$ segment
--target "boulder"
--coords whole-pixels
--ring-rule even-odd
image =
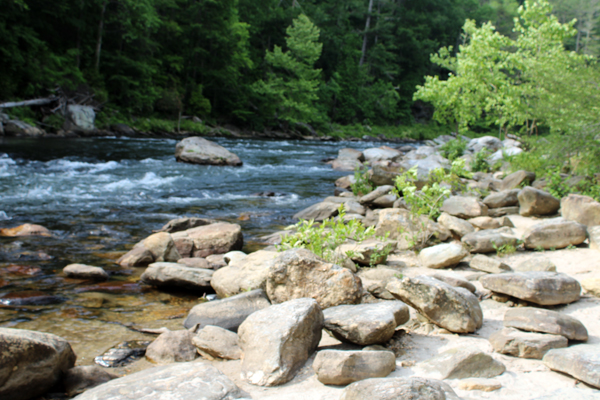
[[[334,264],[328,263],[318,257],[308,250],[304,249],[292,249],[284,252],[274,259],[267,278],[266,293],[272,303],[276,304],[299,298],[310,297],[316,300],[322,309],[343,304],[355,304],[360,302],[362,294],[362,287],[360,279],[349,270]]]
[[[211,281],[214,271],[207,269],[191,268],[179,263],[158,262],[149,265],[140,278],[141,281],[152,286],[161,287],[178,287],[196,290],[204,290],[211,287]]]
[[[379,212],[378,221],[376,225],[375,232],[377,236],[384,236],[388,235],[388,240],[398,240],[397,250],[405,250],[411,248],[416,243],[426,243],[431,238],[437,236],[439,240],[446,240],[448,236],[443,237],[445,231],[449,235],[449,232],[442,228],[442,229],[435,223],[430,220],[424,215],[416,217],[409,211],[405,209],[395,208],[385,208],[387,209],[376,210]]]
[[[515,328],[526,331],[545,333],[556,335],[560,335],[570,340],[587,341],[588,337],[588,332],[584,325],[578,320],[568,315],[551,310],[529,307],[515,308],[507,310],[504,316],[504,326]]]
[[[556,267],[551,261],[544,257],[540,256],[536,256],[525,260],[514,266],[514,270],[518,272],[537,271],[543,271],[556,272]]]
[[[495,252],[497,248],[507,245],[515,246],[517,242],[517,238],[513,236],[512,229],[505,227],[492,230],[486,230],[470,233],[462,237],[461,241],[467,246],[471,253],[486,253]]]
[[[385,377],[395,370],[396,365],[396,361],[394,353],[390,351],[352,351],[330,350],[323,350],[318,352],[312,365],[318,380],[322,383],[328,385],[347,385],[354,382],[370,378]]]
[[[430,275],[431,277],[446,283],[454,287],[460,287],[466,289],[472,293],[476,293],[476,287],[470,282],[466,279],[459,275],[455,273],[447,271],[439,271]]]
[[[513,206],[509,207],[503,207],[499,208],[491,209],[488,210],[488,215],[491,217],[496,218],[501,217],[507,215],[515,215],[519,214],[519,207],[517,206]]]
[[[565,337],[558,335],[525,332],[512,328],[505,328],[493,334],[489,337],[489,341],[496,352],[522,358],[537,359],[542,359],[545,353],[554,348],[563,348],[568,346],[568,341]]]
[[[465,219],[488,215],[488,207],[478,199],[474,197],[452,196],[445,200],[440,210],[453,216]]]
[[[293,218],[297,219],[306,220],[312,220],[320,222],[326,219],[334,217],[338,214],[340,205],[335,203],[325,202],[320,202],[309,207],[295,214]]]
[[[160,229],[159,232],[165,232],[172,233],[184,231],[197,227],[212,224],[217,222],[217,221],[209,219],[194,217],[185,217],[171,220]]]
[[[400,164],[403,169],[408,170],[414,167],[417,167],[417,178],[414,183],[419,190],[429,182],[429,175],[434,169],[441,168],[450,168],[450,162],[439,154],[431,154],[426,157],[421,159],[409,159],[406,156]]]
[[[379,197],[370,203],[373,208],[392,208],[395,203],[398,199],[398,195],[391,193],[390,194],[384,195]]]
[[[76,397],[77,400],[174,400],[195,400],[199,399],[208,400],[229,400],[245,398],[245,394],[226,376],[207,362],[191,362],[166,365],[148,369],[116,379],[91,389]]]
[[[405,172],[404,168],[398,163],[390,161],[381,161],[372,163],[371,168],[372,172],[370,178],[371,182],[377,186],[390,185],[394,185],[395,181],[395,178]]]
[[[460,287],[455,287],[433,278],[425,276],[419,276],[415,278],[392,279],[385,288],[397,298],[414,308],[435,324],[452,332],[461,333],[468,333],[473,332],[482,326],[483,320],[483,314],[477,298],[469,291]]]
[[[470,253],[466,250],[465,250],[462,244],[453,242],[454,243],[444,243],[423,249],[419,254],[419,260],[424,267],[436,269],[453,266],[457,264]]]
[[[549,350],[544,356],[543,361],[546,366],[553,370],[562,372],[570,375],[579,380],[584,382],[593,387],[600,388],[600,345],[596,344],[592,345],[583,344],[566,348]]]
[[[32,224],[24,224],[19,226],[11,228],[0,228],[0,236],[7,237],[12,237],[35,236],[40,236],[51,237],[52,235],[50,231],[46,228],[40,225]]]
[[[85,366],[79,366],[72,368],[67,371],[63,380],[63,383],[68,396],[72,397],[83,392],[88,389],[92,388],[109,381],[118,378],[119,376],[111,373],[95,365],[89,365]]]
[[[460,400],[450,386],[442,381],[417,377],[410,377],[406,378],[375,378],[367,379],[352,383],[343,390],[341,395],[340,400],[397,400],[401,399],[412,400]]]
[[[161,232],[151,235],[142,241],[136,244],[133,249],[117,260],[117,263],[124,267],[145,266],[153,262],[177,262],[181,257],[178,251],[172,236],[166,232]]]
[[[499,221],[488,216],[482,216],[480,217],[470,218],[468,221],[472,226],[480,230],[484,230],[495,229],[499,228],[503,225]]]
[[[531,187],[526,187],[520,191],[518,195],[520,209],[519,210],[520,215],[526,216],[539,215],[553,215],[560,209],[560,201],[547,192]]]
[[[473,269],[488,273],[497,274],[509,271],[512,271],[511,267],[504,263],[496,259],[488,257],[484,255],[478,254],[473,257],[468,265]]]
[[[321,338],[323,323],[323,314],[318,304],[314,299],[301,298],[292,300],[257,311],[248,317],[239,328],[239,342],[243,353],[242,368],[242,377],[252,384],[262,386],[273,386],[285,383],[292,379],[294,375],[304,364],[316,349]]]
[[[519,170],[506,176],[502,181],[502,189],[503,191],[515,189],[519,188],[525,185],[531,185],[531,183],[535,181],[536,177],[535,173],[523,170]]]
[[[178,260],[177,263],[178,263],[190,268],[205,269],[212,269],[211,265],[210,265],[206,259],[197,257],[192,257],[194,258],[183,258]]]
[[[363,153],[357,150],[349,148],[339,149],[337,159],[333,160],[332,165],[333,170],[349,171],[353,171],[356,167],[360,167],[365,159]]]
[[[491,136],[484,136],[479,138],[475,138],[469,141],[467,145],[467,149],[473,153],[477,153],[485,149],[491,153],[493,153],[503,148],[502,142],[498,138]]]
[[[223,258],[226,263],[229,264],[233,262],[238,262],[242,261],[246,256],[247,258],[247,254],[241,251],[232,251],[223,255]]]
[[[596,226],[588,227],[589,244],[589,248],[592,249],[596,250],[600,250],[600,225]]]
[[[163,364],[178,362],[184,362],[193,361],[197,356],[196,348],[192,343],[192,339],[194,335],[190,330],[179,330],[177,331],[168,331],[161,334],[147,347],[145,355],[148,360],[154,363]]]
[[[68,370],[74,367],[76,356],[67,341],[60,337],[50,334],[26,330],[6,328],[0,328],[0,399],[27,400],[44,394],[58,382]]]
[[[467,234],[475,231],[474,227],[467,221],[463,219],[452,216],[450,214],[443,212],[438,219],[438,224],[447,229],[454,235],[461,238]]]
[[[496,163],[496,162],[504,160],[505,156],[514,156],[523,152],[523,150],[519,148],[515,147],[512,148],[504,149],[502,149],[497,151],[492,154],[487,160],[491,163]]]
[[[424,361],[418,364],[417,368],[423,372],[421,374],[427,377],[437,379],[460,379],[473,377],[482,378],[490,378],[500,375],[505,372],[506,368],[502,363],[496,360],[489,355],[476,348],[464,347],[460,348],[453,348],[445,351],[430,359]]]
[[[486,289],[511,296],[540,305],[550,305],[567,304],[576,301],[580,298],[581,287],[578,281],[565,274],[552,272],[532,271],[530,272],[511,272],[499,274],[493,274],[481,277],[479,280]]]
[[[243,236],[241,228],[238,224],[219,222],[220,223],[211,224],[194,228],[184,231],[187,237],[193,240],[194,248],[193,253],[194,257],[200,257],[205,258],[210,255],[215,254],[224,254],[234,250],[241,250],[243,246]]]
[[[578,245],[584,242],[587,237],[587,231],[585,225],[573,221],[555,220],[549,220],[534,225],[525,231],[523,236],[524,246],[529,249],[543,248],[544,249],[557,249],[564,248],[570,245]]]
[[[20,136],[39,137],[44,135],[44,131],[38,128],[21,121],[17,120],[10,120],[5,122],[3,126],[3,131],[6,136]]]
[[[83,264],[71,264],[66,266],[63,270],[63,272],[67,277],[80,279],[103,280],[107,280],[109,277],[108,273],[103,269],[99,267],[91,266]]]
[[[407,322],[410,317],[408,307],[403,303],[399,301],[387,301],[370,304],[348,305],[341,305],[324,310],[324,323],[325,329],[329,330],[338,340],[364,346],[375,344],[382,344],[391,339],[395,332],[396,327]]]
[[[65,121],[62,128],[66,131],[79,131],[77,132],[93,131],[95,128],[94,124],[96,115],[93,107],[89,106],[68,104],[66,110]]]
[[[241,350],[239,346],[239,338],[237,334],[229,330],[213,325],[205,325],[192,339],[192,343],[197,349],[199,354],[208,359],[219,359],[236,360],[241,358]]]
[[[209,325],[216,326],[236,332],[240,324],[251,314],[257,311],[268,307],[271,305],[262,288],[218,300],[201,303],[193,307],[190,311],[184,323],[184,327],[189,329],[198,324],[203,327]]]
[[[382,196],[386,195],[392,191],[394,187],[391,185],[386,185],[382,186],[379,186],[369,193],[361,197],[360,196],[359,203],[362,204],[370,204],[377,199]]]
[[[395,300],[395,297],[385,289],[388,282],[395,277],[401,276],[399,270],[383,266],[378,266],[371,268],[361,268],[358,272],[357,276],[361,279],[363,288],[374,296],[378,298],[389,300]]]
[[[206,165],[216,165],[239,166],[243,164],[239,157],[216,143],[212,142],[200,137],[189,137],[184,139],[176,145],[175,154],[176,161],[195,164]]]
[[[120,136],[127,136],[131,137],[135,136],[136,132],[134,129],[127,125],[123,123],[118,123],[110,125],[110,131]]]
[[[356,183],[356,179],[353,175],[349,175],[347,176],[341,177],[336,180],[334,184],[335,184],[335,187],[345,189],[350,189],[352,184]]]
[[[273,251],[260,250],[250,254],[240,261],[232,263],[215,271],[212,278],[211,285],[220,299],[238,294],[248,290],[261,289],[266,290],[266,285],[268,274],[274,259],[281,254]]]
[[[139,247],[134,247],[133,249],[122,256],[115,262],[123,267],[131,267],[146,266],[154,261],[154,257],[152,253],[147,249],[141,246]]]
[[[591,197],[573,194],[570,194],[566,197],[562,198],[560,202],[561,206],[560,207],[562,217],[567,220],[575,221],[588,227],[600,225],[600,202],[596,201]]]
[[[384,146],[377,148],[370,148],[363,151],[364,157],[367,162],[371,163],[377,161],[385,161],[383,160],[397,161],[401,158],[403,154],[399,151],[386,146]]]

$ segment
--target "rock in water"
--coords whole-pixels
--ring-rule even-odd
[[[550,350],[546,354],[543,359],[544,364],[550,368],[570,375],[590,385],[600,389],[600,345],[596,344],[594,345],[580,345],[572,346],[567,348]]]
[[[252,291],[246,292],[220,300],[202,303],[195,306],[190,311],[184,323],[185,328],[189,329],[198,323],[201,326],[214,325],[229,330],[236,331],[241,323],[251,314],[257,311],[268,307],[271,305],[262,289],[257,289]]]
[[[106,383],[89,390],[74,399],[81,400],[178,400],[233,400],[245,397],[242,391],[226,376],[213,366],[205,362],[190,362],[173,364],[147,369]]]
[[[51,237],[52,235],[50,231],[46,228],[40,225],[30,224],[25,224],[12,228],[4,228],[0,229],[0,236],[10,237],[33,236],[42,236]]]
[[[389,351],[354,351],[325,350],[318,352],[313,363],[313,368],[320,382],[327,385],[346,385],[358,381],[370,378],[385,377],[395,370],[395,356],[393,352]]]
[[[504,316],[504,326],[521,329],[520,330],[560,335],[570,340],[584,341],[588,340],[588,332],[584,325],[578,320],[568,315],[550,310],[531,307],[524,307],[522,308],[514,308],[507,310]]]
[[[152,362],[162,364],[177,362],[182,362],[193,361],[197,356],[196,348],[192,343],[192,339],[194,335],[191,331],[186,330],[170,331],[161,334],[146,348],[146,358]]]
[[[506,369],[502,363],[494,359],[489,355],[477,349],[469,348],[454,348],[443,352],[432,358],[424,361],[418,364],[417,368],[423,371],[427,377],[438,379],[459,379],[472,377],[485,378],[490,378],[504,373]]]
[[[481,277],[480,281],[485,288],[492,291],[505,294],[541,305],[550,305],[567,304],[576,301],[580,298],[581,287],[578,281],[568,275],[554,272],[532,271],[528,272],[517,272],[497,274],[493,274]]]
[[[242,363],[242,376],[251,384],[262,386],[273,386],[285,383],[292,379],[297,370],[301,368],[316,349],[321,338],[323,323],[323,314],[317,302],[313,299],[301,298],[278,304],[256,312],[250,315],[238,329],[240,346],[244,355]]]
[[[208,165],[219,165],[240,166],[243,164],[239,157],[216,143],[212,142],[200,137],[190,137],[184,139],[176,145],[175,156],[177,161],[195,164]]]
[[[496,352],[510,355],[522,358],[541,359],[548,350],[555,348],[563,348],[568,346],[568,341],[565,337],[558,335],[525,332],[511,328],[505,328],[489,336],[489,340]]]
[[[58,382],[61,377],[75,364],[76,356],[67,341],[55,335],[27,330],[4,328],[0,328],[0,399],[21,400],[27,400],[43,394]]]
[[[403,303],[399,301],[391,301],[387,302],[380,302],[372,304],[348,305],[342,305],[329,308],[324,311],[324,319],[325,328],[333,333],[339,340],[365,346],[373,344],[381,344],[386,342],[394,335],[396,327],[407,322],[410,319],[408,307]]]
[[[483,314],[477,298],[471,292],[461,287],[455,287],[431,277],[419,276],[415,278],[392,279],[385,288],[396,297],[416,309],[435,324],[452,332],[461,333],[468,333],[473,332],[482,326],[483,320]]]
[[[190,289],[203,290],[210,287],[211,279],[214,272],[208,269],[191,268],[179,263],[158,262],[160,263],[151,263],[142,275],[140,279],[147,284],[158,287],[178,287]]]
[[[335,216],[338,214],[340,205],[335,203],[329,202],[321,202],[313,205],[295,214],[293,218],[297,219],[321,221]]]
[[[362,285],[360,279],[347,269],[324,261],[308,250],[304,249],[292,249],[281,253],[273,262],[267,279],[266,292],[272,303],[281,303],[295,298],[312,297],[317,301],[322,309],[343,304],[355,304],[360,302],[362,291]]]
[[[67,277],[77,278],[81,279],[104,280],[108,280],[109,276],[105,270],[99,267],[91,266],[83,264],[71,264],[64,267],[63,271]]]
[[[461,400],[447,383],[442,381],[417,377],[410,377],[408,378],[374,378],[362,380],[351,384],[343,390],[340,400],[405,400]]]
[[[525,247],[529,249],[543,248],[544,249],[559,249],[567,247],[570,245],[578,245],[584,242],[587,237],[587,231],[585,225],[572,221],[554,221],[550,220],[536,224],[527,230],[524,234],[523,238]]]

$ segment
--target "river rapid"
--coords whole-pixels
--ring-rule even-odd
[[[273,141],[242,139],[211,139],[238,155],[245,162],[242,167],[201,166],[175,162],[175,139],[94,138],[60,140],[0,139],[0,227],[11,227],[27,223],[41,224],[53,232],[53,237],[0,238],[0,326],[36,330],[58,334],[70,342],[78,355],[79,364],[92,364],[95,356],[122,341],[135,340],[152,340],[153,336],[135,331],[141,328],[182,328],[182,321],[190,308],[202,300],[199,293],[159,291],[137,283],[143,268],[124,269],[113,262],[135,244],[172,219],[184,216],[211,218],[241,224],[244,233],[245,251],[253,251],[262,247],[260,237],[294,223],[291,215],[333,194],[334,180],[349,173],[335,171],[321,160],[335,156],[340,148],[349,147],[360,149],[396,144],[382,143],[295,141]],[[61,269],[71,263],[81,263],[103,267],[111,276],[110,281],[101,284],[66,278]],[[273,191],[274,196],[267,197],[256,194]]]

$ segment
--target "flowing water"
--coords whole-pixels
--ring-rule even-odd
[[[191,307],[201,301],[198,293],[161,292],[137,283],[143,269],[124,269],[113,263],[117,258],[139,241],[172,219],[184,216],[196,216],[238,223],[243,227],[246,252],[260,248],[260,236],[271,233],[293,223],[292,214],[333,194],[334,180],[349,173],[334,171],[322,159],[335,156],[342,147],[366,148],[370,144],[351,142],[271,141],[240,139],[213,139],[239,156],[245,162],[242,167],[201,166],[174,162],[175,139],[151,139],[95,138],[55,140],[0,139],[0,227],[11,227],[26,223],[40,224],[52,230],[54,237],[0,238],[0,326],[46,331],[65,337],[78,353],[80,364],[90,364],[96,355],[123,340],[147,340],[149,336],[133,330],[141,327],[182,329],[182,319]],[[104,267],[111,275],[110,281],[100,284],[67,278],[62,275],[62,268],[71,263],[82,263]],[[256,196],[262,192],[275,192],[275,197]]]

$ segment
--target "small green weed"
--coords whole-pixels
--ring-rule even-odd
[[[497,251],[496,252],[497,256],[502,257],[503,257],[510,254],[514,254],[516,251],[516,247],[513,245],[509,243],[504,244],[500,246],[497,246],[496,243],[492,243],[493,248]]]
[[[352,191],[355,196],[364,195],[371,192],[373,189],[374,184],[370,181],[368,173],[368,165],[366,162],[362,167],[357,165],[354,171],[355,182],[351,184]]]
[[[441,155],[451,161],[453,161],[464,155],[467,146],[467,142],[459,138],[451,140],[442,146],[440,148]]]
[[[491,167],[487,159],[490,155],[490,153],[487,149],[483,149],[475,154],[474,157],[470,164],[472,172],[490,172]]]

